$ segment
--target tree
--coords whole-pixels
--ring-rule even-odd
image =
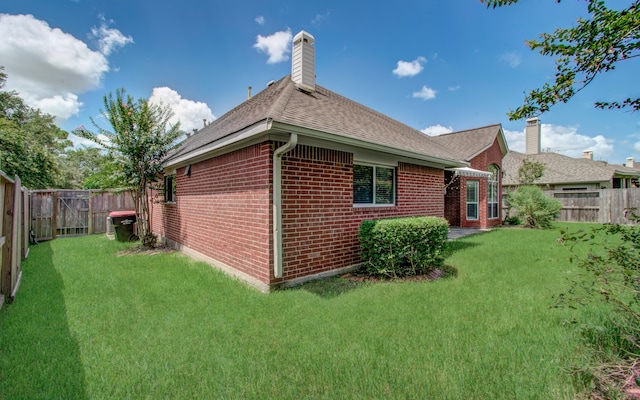
[[[517,172],[517,178],[518,182],[522,185],[532,185],[539,179],[544,175],[544,171],[546,167],[543,163],[536,161],[531,161],[524,159],[522,165]]]
[[[510,208],[514,210],[515,216],[525,221],[530,227],[550,228],[552,223],[557,217],[558,212],[562,207],[562,203],[557,199],[546,196],[538,186],[528,185],[519,187],[516,191],[507,194],[507,203]]]
[[[18,175],[25,187],[32,189],[39,189],[55,187],[59,186],[62,177],[59,162],[59,155],[72,144],[67,138],[68,134],[55,125],[55,118],[48,114],[43,114],[40,110],[29,107],[24,102],[15,92],[0,91],[0,168],[9,175]],[[0,90],[4,87],[6,80],[6,75],[0,66]]]
[[[110,123],[112,131],[101,128],[94,119],[90,119],[98,133],[92,132],[82,126],[73,131],[78,136],[91,140],[113,154],[119,166],[125,182],[132,191],[136,210],[138,234],[141,238],[143,247],[151,247],[155,242],[155,237],[151,231],[150,192],[163,171],[162,161],[168,152],[177,145],[177,139],[183,134],[179,129],[179,123],[172,125],[168,121],[173,115],[168,107],[150,104],[147,99],[134,100],[131,95],[126,95],[124,89],[116,90],[115,99],[112,93],[103,97],[104,109],[100,110],[101,115]]]
[[[542,87],[531,91],[525,98],[523,105],[508,113],[510,120],[527,118],[544,113],[557,103],[565,103],[594,80],[597,75],[616,69],[617,64],[640,56],[640,0],[635,0],[625,9],[615,10],[606,6],[604,0],[586,0],[589,18],[578,19],[576,27],[556,29],[553,33],[542,33],[537,40],[526,41],[528,46],[546,56],[556,57],[556,71],[554,83],[544,83]],[[597,101],[595,107],[605,109],[628,109],[635,111],[640,110],[640,98],[627,98],[620,101]],[[517,3],[519,0],[480,0],[493,8]]]
[[[89,189],[122,188],[126,186],[114,157],[110,154],[99,148],[93,147],[85,147],[81,148],[74,148],[66,151],[61,157],[63,161],[63,182],[61,188],[78,189],[76,188]]]

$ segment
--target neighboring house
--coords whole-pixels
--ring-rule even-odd
[[[294,37],[291,76],[286,76],[189,137],[165,162],[165,203],[153,206],[153,231],[166,239],[168,244],[242,279],[263,290],[284,284],[288,285],[353,269],[360,263],[359,226],[362,220],[403,216],[425,215],[445,217],[444,169],[466,167],[468,164],[431,137],[316,84],[315,79],[313,36],[303,31]]]
[[[501,197],[502,159],[508,153],[508,148],[502,128],[500,124],[479,128],[446,134],[434,137],[437,142],[443,145],[454,153],[456,157],[469,163],[471,168],[459,168],[445,171],[445,215],[451,226],[486,228],[502,224],[500,201]]]
[[[612,164],[602,161],[593,160],[593,151],[583,151],[583,157],[578,159],[551,152],[541,152],[540,147],[541,127],[539,118],[528,119],[525,131],[526,141],[526,154],[513,151],[509,151],[503,160],[504,176],[502,188],[506,191],[518,185],[517,174],[525,159],[534,162],[541,162],[545,167],[543,176],[535,183],[546,190],[561,190],[566,191],[626,188],[637,187],[640,170],[626,166]],[[633,159],[627,159],[627,165],[633,165]]]

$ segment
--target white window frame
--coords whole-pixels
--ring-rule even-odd
[[[488,180],[488,191],[487,195],[488,199],[487,204],[487,214],[489,219],[495,219],[499,218],[500,214],[499,205],[499,170],[497,166],[493,164],[489,165],[489,170],[492,174]],[[496,215],[493,215],[493,210],[496,210]]]
[[[467,187],[466,188],[466,220],[479,220],[479,190],[480,186],[478,180],[468,180],[466,183]],[[469,196],[469,186],[475,186],[475,201],[470,201]],[[475,211],[476,215],[470,217],[469,212],[469,205],[475,205]]]
[[[396,168],[392,166],[357,162],[354,163],[353,182],[352,192],[353,194],[353,207],[390,207],[395,206],[396,200],[397,179],[396,172]],[[372,167],[373,188],[372,193],[372,203],[355,203],[355,167],[357,166]],[[393,179],[391,192],[392,196],[392,203],[376,203],[376,180],[377,172],[376,174],[378,168],[382,168],[391,170]]]

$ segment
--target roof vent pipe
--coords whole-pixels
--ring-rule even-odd
[[[247,99],[248,101],[251,97],[251,94],[252,86],[248,86],[248,92]]]

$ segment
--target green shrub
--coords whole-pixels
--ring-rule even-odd
[[[514,216],[509,216],[504,219],[503,223],[507,225],[521,225],[522,223],[522,222],[518,217]]]
[[[507,203],[517,218],[526,221],[527,224],[533,227],[550,228],[551,224],[557,217],[559,211],[562,207],[562,203],[556,199],[547,197],[539,187],[535,186],[521,186],[514,192],[507,193]]]
[[[362,258],[368,273],[372,275],[396,278],[426,274],[443,265],[448,234],[448,223],[445,219],[437,217],[405,217],[372,221],[368,220],[361,222],[359,234],[362,253]]]

